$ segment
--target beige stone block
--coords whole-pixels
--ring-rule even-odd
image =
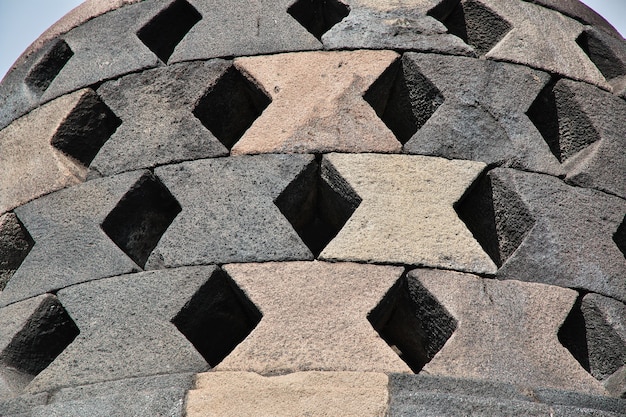
[[[481,273],[495,273],[496,267],[455,212],[454,206],[485,167],[484,163],[412,155],[348,154],[332,154],[325,157],[361,198],[362,202],[338,234],[325,248],[320,255],[320,259],[382,263],[398,263],[414,265],[423,265]]]
[[[324,416],[363,417],[385,416],[388,399],[387,387],[388,377],[383,373],[339,372],[300,372],[281,376],[265,377],[250,372],[210,372],[197,375],[196,388],[187,394],[187,417],[202,417],[217,416],[221,417],[262,416],[284,417],[299,416],[320,417]]]

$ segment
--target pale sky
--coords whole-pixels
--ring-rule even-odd
[[[73,8],[80,4],[83,0],[0,0],[0,78],[4,77],[4,75],[19,56],[34,40],[50,26]],[[623,37],[626,33],[626,0],[584,0],[584,2],[602,15],[618,29]]]

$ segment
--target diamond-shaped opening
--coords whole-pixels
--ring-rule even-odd
[[[217,270],[171,321],[186,338],[190,341],[211,367],[215,367],[240,343],[245,339],[261,320],[262,314],[237,285],[223,270]]]
[[[236,143],[270,103],[271,99],[254,83],[233,66],[226,71],[213,86],[209,88],[197,103],[193,113],[202,123],[223,145],[229,149]]]
[[[281,212],[291,224],[316,258],[327,245],[334,238],[361,203],[361,199],[345,180],[340,175],[328,160],[319,158],[310,164],[291,182],[274,202]]]
[[[606,42],[598,36],[597,31],[586,29],[577,39],[577,43],[589,57],[607,80],[611,80],[626,75],[626,62],[620,59]]]
[[[581,309],[583,296],[581,293],[567,317],[559,329],[558,336],[559,341],[572,355],[581,365],[584,369],[590,372],[590,367],[589,352],[587,340],[587,333],[585,319]]]
[[[194,7],[184,0],[177,0],[161,11],[149,22],[136,33],[138,37],[162,62],[167,63],[174,50],[179,43],[195,24],[201,20],[202,16]]]
[[[624,219],[614,234],[613,239],[618,248],[624,255],[626,258],[626,215]]]
[[[443,306],[420,284],[418,280],[409,278],[404,274],[386,294],[381,301],[368,315],[368,319],[378,333],[407,364],[417,374],[441,349],[457,328],[457,322]]]
[[[566,85],[553,80],[542,91],[537,97],[526,114],[538,130],[559,162],[563,162],[600,139],[600,135],[591,121],[577,103],[573,94]]]
[[[104,144],[120,125],[121,121],[98,96],[94,91],[90,90],[83,95],[76,105],[63,121],[51,139],[52,146],[87,167],[93,160]]]
[[[40,95],[43,94],[65,65],[73,55],[73,52],[67,43],[63,40],[57,40],[50,48],[34,67],[30,70],[25,79],[25,83],[31,90]]]
[[[484,175],[472,185],[461,199],[455,205],[455,209],[460,219],[464,222],[475,238],[486,252],[498,266],[502,266],[523,241],[535,223],[535,219],[526,205],[519,196],[497,177],[490,175]]]
[[[370,104],[377,114],[395,135],[403,145],[421,128],[443,102],[445,98],[432,82],[422,75],[414,62],[406,58],[396,61],[390,66],[383,73],[370,87],[363,97]]]
[[[20,266],[34,245],[34,241],[26,229],[14,213],[8,213],[0,217],[0,291],[4,290],[6,285],[15,272]]]
[[[298,0],[288,8],[287,12],[305,28],[318,39],[320,40],[323,35],[334,26],[346,17],[350,12],[349,6],[337,0]]]
[[[463,0],[450,12],[444,8],[436,8],[429,10],[429,15],[441,21],[447,28],[450,33],[460,38],[468,44],[474,47],[479,55],[483,55],[490,51],[512,28],[511,24],[503,18],[480,2],[473,0]],[[444,9],[448,14],[441,13]]]
[[[78,328],[55,296],[47,295],[22,329],[18,332],[0,355],[0,375],[13,392],[19,393],[65,349],[79,334]]]
[[[138,265],[143,268],[150,254],[156,246],[161,237],[181,210],[180,205],[165,186],[151,173],[147,173],[140,178],[122,198],[101,225],[102,230],[108,235],[115,244],[119,247]]]

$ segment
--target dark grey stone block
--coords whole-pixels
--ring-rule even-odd
[[[618,231],[626,213],[626,200],[593,190],[569,186],[557,178],[545,175],[528,173],[496,167],[468,197],[459,208],[465,221],[486,250],[500,267],[497,273],[497,278],[539,282],[596,292],[622,301],[626,300],[626,287],[624,283],[626,268]]]
[[[456,5],[457,1],[427,0],[412,3],[410,7],[382,2],[374,2],[365,0],[350,0],[345,2],[350,8],[350,13],[321,37],[326,49],[383,49],[408,50],[474,56],[474,50],[459,38],[448,33],[447,28],[435,18],[446,16]]]
[[[532,103],[550,79],[547,74],[524,67],[470,58],[410,53],[403,58],[403,74],[412,112],[420,122],[416,124],[417,130],[404,145],[405,152],[459,159],[467,159],[556,175],[562,174],[562,169],[540,134],[526,114]],[[429,83],[435,91],[432,98],[421,93]],[[434,99],[442,102],[431,115],[430,104]]]
[[[161,60],[137,37],[137,32],[155,16],[159,11],[176,0],[149,0],[126,6],[88,21],[63,35],[62,39],[66,42],[73,54],[65,65],[51,83],[42,96],[44,102],[66,93],[86,86],[90,86],[105,80],[115,78],[121,75],[162,65]]]
[[[217,267],[189,267],[185,268],[126,275],[89,282],[63,289],[58,292],[58,298],[79,327],[81,334],[52,363],[31,382],[27,389],[31,394],[56,388],[69,387],[130,378],[179,373],[193,373],[205,371],[209,368],[204,358],[172,322],[174,318],[211,278],[217,271]],[[69,393],[60,392],[59,402],[73,400]],[[88,397],[95,393],[85,387],[83,394]],[[127,387],[119,389],[128,392],[134,384],[128,383]],[[148,394],[146,400],[148,405],[155,394]]]
[[[621,35],[615,36],[607,33],[594,27],[588,27],[579,37],[577,41],[583,49],[602,73],[612,87],[613,93],[626,98],[626,46]]]
[[[252,2],[239,2],[235,8],[228,0],[187,0],[202,16],[202,20],[195,24],[175,48],[168,62],[172,63],[187,60],[253,55],[300,50],[321,49],[321,43],[286,11],[294,0],[263,0]]]
[[[78,417],[91,416],[117,416],[121,417],[132,416],[182,417],[184,413],[184,401],[187,391],[193,387],[193,374],[178,374],[139,378],[134,378],[69,388],[62,388],[51,395],[47,405],[33,407],[32,416],[54,416],[65,417],[74,416]]]
[[[253,262],[276,260],[313,260],[313,254],[302,241],[292,226],[274,203],[283,190],[314,161],[312,155],[260,155],[210,159],[189,162],[157,168],[155,173],[181,204],[182,211],[162,237],[148,261],[147,268],[153,268],[212,263]]]
[[[598,379],[604,380],[626,364],[626,305],[616,300],[595,294],[588,294],[583,298],[581,306],[585,326],[590,369],[591,373]]]
[[[122,124],[105,144],[91,164],[91,176],[105,175],[184,160],[227,155],[228,151],[202,123],[194,114],[196,104],[208,89],[212,87],[230,66],[227,61],[215,60],[215,61],[178,64],[126,76],[114,81],[107,82],[98,89],[98,94],[121,120]]]
[[[139,266],[134,262],[105,234],[100,225],[128,190],[146,173],[140,171],[88,182],[42,197],[18,208],[14,211],[36,244],[33,247],[0,295],[0,304],[6,304],[81,282],[140,270]]]

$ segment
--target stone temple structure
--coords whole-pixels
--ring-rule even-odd
[[[23,54],[0,85],[0,416],[77,416],[625,416],[626,408],[626,43],[605,20],[575,0],[88,0],[52,27]]]

